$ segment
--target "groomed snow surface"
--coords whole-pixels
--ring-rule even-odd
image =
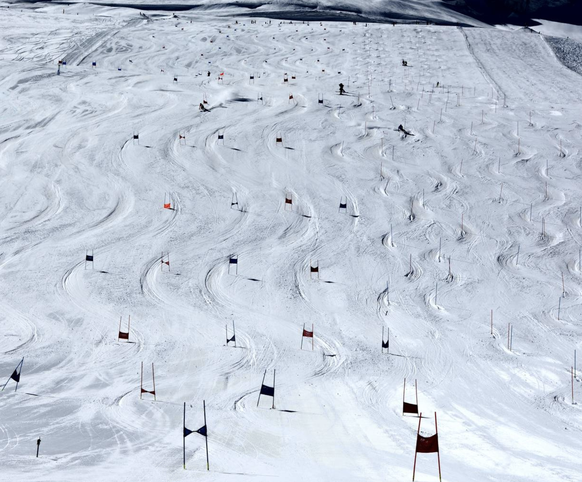
[[[402,415],[403,380],[407,378],[407,402],[413,402],[416,378],[423,435],[433,435],[436,411],[444,482],[581,481],[582,405],[572,404],[571,370],[575,350],[581,351],[581,213],[582,77],[561,65],[541,35],[491,29],[342,23],[294,23],[192,14],[169,15],[77,5],[3,10],[0,19],[0,191],[1,204],[0,305],[0,373],[7,379],[24,356],[19,391],[11,380],[0,396],[0,480],[55,481],[410,481],[419,418]],[[182,465],[182,403],[187,402],[187,427],[194,431],[203,425],[202,400],[206,400],[210,470],[206,470],[204,438],[196,433],[186,438],[186,471]],[[416,481],[436,481],[438,476],[436,454],[419,454]],[[267,396],[256,402],[262,378],[270,385],[276,368],[275,410]],[[151,390],[151,363],[155,365],[156,399],[140,392],[140,362],[144,362],[144,388]],[[119,317],[131,317],[130,342],[118,341]],[[225,346],[225,326],[235,322],[237,347]],[[315,337],[300,348],[302,329],[313,325]],[[390,354],[381,352],[382,328],[390,333]],[[574,380],[574,399],[582,401],[580,377]],[[87,249],[94,253],[94,265],[84,262]],[[228,259],[238,255],[238,275]],[[39,458],[35,457],[37,437],[42,439]],[[401,136],[399,123],[415,136]],[[56,76],[58,59],[68,62]],[[198,111],[203,98],[210,112]],[[342,81],[348,95],[337,95]]]

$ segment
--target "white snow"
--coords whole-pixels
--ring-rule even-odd
[[[557,37],[567,37],[578,41],[582,41],[582,26],[570,24],[554,22],[542,19],[536,19],[534,20],[540,24],[533,27],[533,29],[545,35]]]
[[[582,77],[560,64],[542,36],[526,32],[417,25],[284,22],[232,17],[231,10],[172,14],[81,5],[4,7],[0,19],[0,192],[2,247],[0,253],[0,371],[7,379],[23,356],[24,364],[18,392],[11,380],[0,396],[0,480],[69,481],[289,480],[322,481],[410,481],[419,418],[402,415],[403,378],[407,378],[407,401],[412,402],[417,378],[423,435],[432,435],[437,412],[443,481],[579,481],[582,470],[582,411],[571,400],[570,369],[581,335],[580,197]],[[182,468],[182,409],[187,401],[187,428],[203,426],[202,399],[207,406],[210,471],[206,471],[204,438],[194,433],[186,439],[187,471]],[[436,454],[419,454],[416,481],[438,480]],[[270,385],[276,368],[276,410],[267,396],[256,406],[262,377]],[[145,364],[144,387],[151,389],[151,363],[155,364],[157,401],[140,392],[140,362]],[[117,342],[119,316],[131,317],[130,343]],[[237,348],[225,346],[225,326],[235,320]],[[390,354],[381,354],[381,328],[390,329]],[[315,331],[313,352],[308,338],[300,349],[303,324]],[[238,255],[238,275],[229,270],[229,256]],[[94,267],[84,262],[86,250],[94,250]],[[513,327],[513,349],[507,347],[508,323]],[[580,378],[574,381],[575,398],[582,400]],[[490,310],[494,310],[494,336],[490,334]],[[401,137],[399,123],[415,136]],[[173,210],[162,208],[168,192]],[[40,457],[35,457],[37,437],[41,436]],[[211,112],[198,112],[204,98]],[[159,261],[169,252],[170,269]],[[58,59],[68,62],[56,76]],[[349,95],[337,95],[340,81]],[[319,278],[309,270],[318,262]],[[231,209],[234,193],[240,209]]]

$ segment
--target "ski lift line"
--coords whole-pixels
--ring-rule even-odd
[[[469,39],[463,27],[458,27],[464,38],[466,43],[467,49],[469,53],[475,62],[484,78],[497,93],[498,98],[500,94],[506,98],[506,94],[503,90],[488,73],[484,66],[475,54]]]

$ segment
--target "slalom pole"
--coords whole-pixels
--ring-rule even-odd
[[[209,470],[209,462],[208,443],[208,432],[206,432],[205,438],[206,448],[207,468],[208,472]],[[203,400],[204,421],[204,426],[206,427],[206,431],[208,430],[207,428],[206,415],[205,400]]]

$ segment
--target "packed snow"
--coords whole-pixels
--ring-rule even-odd
[[[571,38],[578,41],[582,41],[582,25],[577,25],[554,22],[542,19],[534,19],[536,25],[532,28],[536,31],[548,36],[568,38]]]
[[[0,396],[0,480],[60,481],[244,481],[400,481],[411,480],[419,417],[402,414],[404,378],[407,402],[413,403],[416,378],[422,436],[434,435],[436,411],[443,482],[581,481],[582,459],[582,385],[578,372],[572,382],[575,350],[582,348],[582,216],[581,203],[582,77],[561,64],[542,35],[490,28],[324,22],[294,22],[240,17],[237,8],[176,14],[78,4],[3,8],[0,20],[0,148],[2,249],[0,255],[0,373],[9,381]],[[186,437],[186,471],[183,466],[183,403],[187,403],[186,426],[193,431],[204,425],[202,402],[206,402],[210,471],[206,468],[205,438],[197,433]],[[419,482],[438,480],[437,455],[420,453],[415,476]],[[270,387],[276,369],[275,400],[265,394],[256,406],[262,381]],[[151,391],[154,363],[156,397],[139,391],[143,361],[143,389]],[[8,378],[24,356],[19,385]],[[125,330],[130,315],[129,341],[117,338]],[[382,333],[389,338],[389,350],[382,350]],[[235,325],[236,345],[227,342]]]

